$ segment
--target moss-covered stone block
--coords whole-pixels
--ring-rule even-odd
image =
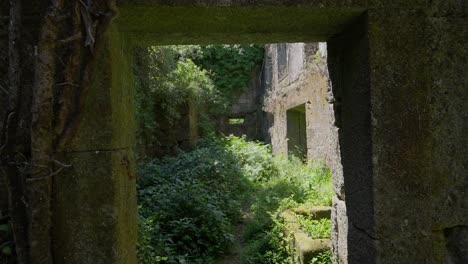
[[[54,178],[53,231],[53,247],[55,254],[55,263],[77,264],[88,263],[117,263],[136,264],[137,216],[134,158],[131,150],[125,149],[116,151],[100,151],[64,153],[61,161],[65,164],[70,165]]]
[[[319,220],[320,219],[330,219],[331,217],[331,207],[327,206],[316,206],[308,204],[303,204],[292,210],[297,214],[308,216],[309,216],[313,219]]]
[[[370,67],[371,74],[373,192],[374,201],[375,233],[362,232],[364,237],[369,234],[373,240],[378,241],[378,260],[383,263],[442,263],[446,248],[433,233],[440,233],[443,227],[467,224],[462,218],[466,218],[466,204],[462,198],[467,181],[458,176],[466,172],[466,168],[461,170],[462,156],[466,156],[466,148],[458,148],[464,145],[462,131],[463,106],[466,102],[466,66],[466,51],[462,47],[466,46],[466,32],[461,23],[462,19],[445,19],[428,17],[424,10],[370,10],[369,16]],[[355,232],[367,231],[356,225]]]
[[[341,31],[357,17],[364,13],[365,9],[357,7],[343,8],[338,8],[318,6],[283,5],[275,6],[263,6],[258,4],[249,6],[232,6],[226,7],[218,6],[180,5],[173,6],[165,5],[128,5],[120,5],[119,17],[116,21],[122,31],[129,35],[130,39],[138,44],[164,45],[169,44],[186,44],[241,43],[265,43],[325,40],[335,34]],[[221,32],[230,32],[225,35]]]
[[[304,232],[298,232],[294,234],[294,245],[295,253],[294,251],[295,259],[298,260],[296,264],[307,264],[311,262],[311,260],[319,254],[330,250],[331,246],[331,239],[313,239]]]
[[[160,5],[177,6],[197,6],[208,7],[213,6],[234,7],[239,6],[243,7],[248,6],[293,6],[322,8],[324,7],[329,8],[347,8],[358,7],[362,8],[379,7],[386,7],[393,8],[397,7],[401,8],[416,7],[422,7],[426,6],[428,1],[424,0],[343,0],[195,0],[121,0],[120,2],[133,5],[150,6]],[[457,1],[461,3],[461,0],[449,0],[453,2]]]
[[[301,229],[301,225],[298,223],[296,213],[294,212],[296,209],[291,210],[286,210],[281,213],[281,216],[284,222],[285,226],[283,231],[285,235],[289,240],[289,253],[292,257],[294,264],[308,264],[314,257],[323,252],[327,251],[331,249],[332,244],[330,239],[315,239]],[[298,211],[304,212],[303,208]]]
[[[456,17],[461,18],[464,17],[465,19],[468,12],[468,5],[465,0],[434,0],[430,2],[428,9],[428,15],[436,17]]]
[[[369,15],[370,66],[371,72],[372,136],[373,185],[375,197],[374,204],[377,237],[384,240],[380,245],[385,252],[385,242],[390,236],[403,235],[408,230],[430,230],[431,222],[429,200],[430,202],[430,183],[426,177],[432,173],[428,163],[431,159],[431,142],[430,115],[428,91],[429,87],[428,76],[429,53],[425,41],[425,19],[423,11],[381,10],[373,10]]]

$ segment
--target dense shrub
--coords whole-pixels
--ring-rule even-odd
[[[211,104],[210,111],[212,115],[228,113],[232,104],[236,101],[241,93],[246,90],[248,84],[255,76],[252,75],[256,67],[261,65],[263,58],[264,49],[262,45],[246,44],[241,45],[216,45],[196,46],[180,46],[179,51],[182,58],[189,58],[195,62],[199,67],[207,71],[208,75],[213,82],[219,95],[217,104]]]
[[[287,242],[282,233],[283,227],[282,220],[279,215],[285,209],[295,207],[302,203],[317,205],[331,205],[333,192],[332,193],[331,171],[318,162],[310,162],[304,163],[293,155],[289,158],[273,156],[268,145],[257,143],[248,142],[241,138],[231,137],[225,139],[229,142],[228,147],[232,154],[238,159],[244,174],[254,185],[255,195],[251,205],[251,210],[253,217],[248,225],[246,230],[247,250],[244,262],[251,264],[282,264],[290,263],[289,255],[287,249]],[[330,233],[330,226],[323,225],[319,236],[324,237],[323,233]]]
[[[199,134],[207,136],[215,131],[215,120],[221,115],[230,113],[231,105],[236,101],[252,79],[254,71],[261,65],[263,54],[263,47],[256,45],[212,45],[204,46],[193,45],[189,46],[167,46],[140,48],[135,50],[134,74],[135,78],[137,118],[138,127],[137,132],[138,152],[140,158],[157,157],[169,154],[175,154],[180,142],[177,131],[183,126],[183,122],[189,113],[197,122]]]
[[[213,257],[222,252],[232,240],[232,222],[238,218],[242,201],[242,194],[248,192],[249,184],[244,179],[235,159],[225,148],[221,140],[202,140],[199,145],[194,151],[182,154],[175,158],[166,158],[162,160],[139,164],[138,197],[140,208],[140,243],[139,247],[140,257],[143,263],[153,263],[164,258],[168,263],[209,263]]]
[[[247,246],[245,262],[255,264],[269,263],[274,264],[288,263],[287,242],[282,235],[282,224],[279,214],[283,209],[296,206],[300,203],[331,205],[331,179],[329,170],[316,163],[303,164],[298,158],[274,157],[268,145],[256,142],[248,142],[243,138],[230,136],[222,139],[201,140],[197,148],[189,153],[184,153],[174,158],[167,158],[139,164],[138,190],[140,231],[139,246],[139,256],[142,263],[213,263],[217,255],[223,253],[233,239],[232,226],[239,217],[242,210],[250,211],[252,217],[246,228],[246,240]],[[327,226],[322,225],[318,231],[323,238],[327,233]]]
[[[207,72],[199,67],[189,58],[181,59],[178,48],[174,46],[141,48],[136,50],[134,69],[136,92],[136,114],[138,124],[137,135],[138,146],[142,148],[139,152],[142,157],[162,154],[171,152],[171,148],[177,145],[177,132],[180,128],[181,113],[186,112],[190,105],[198,109],[208,104],[217,104],[219,97],[212,81],[208,76]],[[149,148],[160,150],[161,153],[152,153]]]

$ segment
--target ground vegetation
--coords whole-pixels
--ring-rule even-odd
[[[284,225],[279,213],[286,209],[296,207],[302,204],[331,205],[331,178],[329,170],[317,162],[304,163],[296,158],[274,157],[271,153],[270,146],[263,143],[247,141],[243,138],[230,136],[222,138],[203,139],[194,150],[175,157],[160,159],[141,163],[139,167],[138,192],[140,233],[139,254],[141,263],[220,263],[220,256],[228,253],[233,242],[236,225],[242,222],[243,242],[240,263],[271,263],[276,264],[289,263],[288,238],[284,236]],[[323,220],[316,223],[304,217],[301,223],[312,235],[322,238],[330,238],[330,221]],[[316,263],[329,263],[330,258],[323,255]]]

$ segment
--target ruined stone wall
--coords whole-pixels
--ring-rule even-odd
[[[217,121],[217,130],[225,135],[229,135],[232,134],[236,136],[241,136],[245,135],[248,140],[262,140],[264,135],[262,129],[262,99],[264,92],[264,88],[261,84],[261,67],[259,66],[252,71],[250,81],[247,85],[245,91],[241,94],[239,96],[232,106],[229,114],[221,117]],[[240,124],[230,124],[228,119],[244,119],[244,122]]]
[[[335,197],[333,206],[334,240],[334,251],[340,263],[466,263],[467,219],[467,101],[467,36],[466,17],[468,6],[464,0],[312,0],[240,0],[224,1],[202,0],[119,0],[119,18],[108,27],[106,18],[109,10],[100,10],[90,19],[101,19],[100,28],[108,32],[100,37],[102,47],[94,52],[94,68],[84,81],[69,75],[82,75],[81,69],[86,68],[92,56],[77,52],[87,37],[79,13],[76,20],[67,19],[66,14],[47,26],[62,25],[76,21],[76,27],[66,27],[54,40],[71,41],[56,54],[60,74],[64,67],[61,63],[76,62],[79,67],[50,81],[50,90],[63,92],[43,101],[36,129],[35,143],[55,138],[56,131],[46,126],[50,119],[61,121],[78,120],[70,135],[65,137],[67,143],[58,149],[61,163],[72,165],[54,177],[53,217],[53,238],[33,233],[31,243],[35,253],[45,252],[42,247],[53,244],[54,263],[136,263],[136,211],[133,151],[133,98],[131,72],[122,35],[147,43],[168,44],[201,43],[272,43],[292,41],[325,41],[329,42],[330,72],[333,82],[335,116],[339,133],[344,183],[335,181]],[[32,14],[27,10],[50,7],[50,1],[24,1],[24,26],[21,58],[23,102],[19,121],[14,146],[27,146],[31,107],[27,94],[31,92],[32,73],[36,68],[38,80],[48,79],[47,61],[38,60],[31,55],[38,42],[37,32],[43,16],[42,12]],[[39,205],[40,199],[29,199],[28,213],[36,214],[34,232],[42,230],[50,234],[46,219],[39,216],[49,214],[49,208]],[[2,21],[0,34],[1,56],[0,72],[2,81],[6,72],[4,53],[7,41]],[[284,105],[280,110],[270,109],[266,117],[276,123],[284,121]],[[50,111],[51,100],[73,112]],[[17,252],[29,244],[15,242]],[[9,108],[1,100],[0,111],[4,114]],[[80,82],[83,87],[63,83],[70,80]],[[284,145],[284,135],[271,140]],[[3,17],[7,9],[3,0],[0,12]],[[358,30],[350,28],[359,16]],[[34,172],[35,179],[44,179],[43,174]],[[38,46],[39,55],[50,50]],[[63,13],[75,15],[72,8],[67,8]],[[17,205],[22,205],[21,192],[13,192],[19,195]],[[15,169],[8,163],[2,163],[2,168]],[[70,58],[69,53],[78,55],[78,61]],[[75,103],[62,105],[62,98]],[[23,176],[19,171],[13,171],[12,176]],[[32,67],[34,60],[43,67]],[[32,148],[36,155],[43,149]],[[46,84],[38,86],[43,90],[49,88]],[[35,188],[48,193],[47,188]],[[273,73],[268,79],[273,83]],[[79,5],[78,1],[66,1]]]
[[[266,94],[264,100],[264,110],[270,117],[268,133],[271,140],[273,151],[276,155],[288,155],[287,110],[305,104],[307,153],[307,158],[311,160],[319,160],[324,162],[335,170],[340,171],[339,152],[337,130],[334,124],[334,116],[331,89],[328,78],[327,59],[327,48],[325,43],[313,43],[309,44],[299,43],[273,44],[266,46],[266,64],[265,71],[270,72],[264,75],[267,79],[265,83]]]
[[[370,103],[368,43],[366,32],[365,17],[361,17],[358,21],[340,34],[336,35],[327,42],[328,50],[328,66],[333,95],[335,117],[335,121],[338,131],[340,147],[342,174],[334,174],[333,188],[335,193],[332,209],[332,229],[333,251],[339,263],[377,263],[377,245],[374,233],[374,216],[372,166],[372,143],[370,123]]]

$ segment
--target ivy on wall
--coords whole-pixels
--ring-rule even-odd
[[[176,132],[180,127],[181,113],[187,109],[189,103],[197,108],[201,136],[214,131],[214,119],[218,116],[228,113],[232,105],[241,93],[245,90],[255,68],[261,64],[263,56],[263,47],[256,45],[212,45],[204,46],[192,45],[190,46],[168,46],[141,48],[136,51],[134,70],[136,84],[137,120],[139,124],[137,134],[137,138],[140,146],[149,146],[161,148],[163,142],[167,145],[177,145]]]
[[[140,146],[149,146],[160,149],[162,145],[170,147],[177,144],[176,132],[179,128],[179,122],[182,117],[182,112],[188,107],[189,101],[195,104],[195,108],[206,104],[208,100],[212,100],[217,97],[214,88],[214,86],[206,71],[199,68],[191,59],[187,58],[181,59],[176,47],[151,47],[137,50],[134,71],[136,82],[136,95],[137,117],[138,124],[137,137]]]
[[[200,67],[207,71],[221,97],[222,101],[216,110],[221,114],[229,112],[231,106],[242,92],[246,89],[248,83],[252,78],[252,73],[256,67],[262,63],[264,50],[262,45],[218,45],[196,46],[191,46],[185,49],[182,55],[190,58]]]

